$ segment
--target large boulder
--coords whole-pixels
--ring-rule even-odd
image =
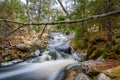
[[[113,68],[119,66],[120,66],[120,62],[116,60],[110,59],[105,59],[101,60],[91,60],[83,62],[82,63],[82,68],[85,72],[86,73],[91,75],[91,73],[95,74],[103,71],[103,70],[107,70],[111,68]]]

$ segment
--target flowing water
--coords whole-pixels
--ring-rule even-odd
[[[17,60],[9,62],[4,63],[0,63],[2,64],[0,65],[4,67],[0,67],[0,80],[62,80],[63,74],[64,76],[64,71],[65,67],[76,62],[72,57],[72,55],[70,45],[70,36],[68,36],[65,34],[58,32],[53,32],[55,33],[50,33],[49,36],[50,39],[46,48],[47,49],[39,49],[34,52],[33,52],[30,54],[37,57],[35,58],[31,58],[23,62],[21,61],[23,60]],[[13,64],[17,62],[19,62],[21,63]]]

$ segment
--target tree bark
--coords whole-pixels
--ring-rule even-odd
[[[37,22],[40,22],[41,14],[41,4],[42,4],[41,0],[39,0],[38,4],[39,2],[38,7],[38,17]]]
[[[28,19],[28,23],[32,22],[31,21],[31,19],[29,7],[29,0],[26,0],[27,12]]]
[[[77,1],[75,0],[74,1],[75,8],[77,5]]]
[[[112,17],[108,16],[105,21],[105,25],[107,29],[107,33],[108,41],[108,45],[111,52],[112,49],[113,42],[112,37],[112,23],[111,18]],[[110,4],[112,4],[111,0],[106,0],[106,5],[107,3],[106,10],[104,11],[109,12],[111,11],[111,7],[114,6]]]
[[[29,4],[29,0],[26,0],[27,13],[28,18],[28,22],[29,24],[33,21],[32,20],[30,13]],[[29,31],[30,33],[31,29],[30,30],[31,26],[32,25],[27,25],[29,26],[28,32]]]

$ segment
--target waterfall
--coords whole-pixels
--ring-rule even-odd
[[[0,80],[56,80],[57,77],[57,80],[61,80],[63,75],[64,75],[64,73],[63,69],[67,66],[76,62],[75,60],[81,60],[76,53],[72,55],[74,56],[73,57],[72,57],[70,45],[70,37],[65,34],[58,32],[53,32],[55,33],[50,33],[49,35],[50,39],[46,48],[44,49],[38,49],[30,54],[32,55],[30,56],[36,56],[35,58],[31,58],[23,62],[21,61],[23,60],[18,60],[19,63],[19,61],[22,62],[14,65],[11,64],[14,64],[16,60],[14,61],[4,63],[0,64],[3,66],[5,65],[9,65],[11,66],[1,67],[0,70]],[[73,58],[74,57],[74,60]]]

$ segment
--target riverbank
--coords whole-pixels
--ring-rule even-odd
[[[42,34],[42,38],[40,38],[41,34],[42,33],[38,32],[40,33],[36,32],[33,31],[31,34],[25,30],[21,30],[23,31],[18,31],[13,34],[10,39],[2,40],[0,44],[1,45],[0,48],[0,62],[4,62],[13,60],[17,59],[21,59],[29,57],[31,54],[31,52],[35,51],[37,49],[41,48],[45,48],[48,42],[48,33],[47,31]]]
[[[67,70],[65,72],[64,80],[120,80],[120,34],[119,29],[113,29],[113,45],[112,50],[108,50],[106,31],[102,31],[90,32],[86,33],[78,34],[77,38],[75,38],[73,39],[71,45],[72,43],[72,50],[77,52],[85,57],[85,61],[79,62],[79,65],[73,66]],[[109,52],[110,51],[112,52]]]
[[[102,58],[115,59],[120,61],[120,29],[115,29],[111,30],[113,31],[113,36],[112,34],[113,39],[113,43],[112,50],[109,50],[108,42],[107,38],[106,31],[102,31],[90,32],[85,32],[81,34],[77,34],[77,36],[75,36],[74,40],[73,38],[71,45],[72,43],[72,47],[73,51],[76,51],[80,53],[86,57],[86,59],[94,59],[94,60],[99,58],[100,57]]]

